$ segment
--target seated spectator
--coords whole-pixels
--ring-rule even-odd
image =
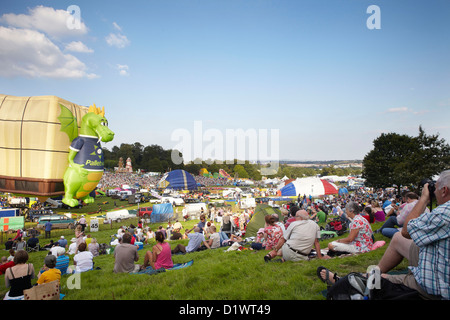
[[[43,246],[43,249],[48,250],[54,246],[54,244],[55,244],[53,240],[49,240],[51,241],[47,244]]]
[[[409,192],[404,196],[405,200],[405,204],[400,207],[396,215],[391,215],[386,221],[381,228],[376,231],[382,233],[385,237],[392,238],[395,233],[400,231],[400,229],[403,225],[406,218],[412,210],[418,201],[419,197],[415,192]],[[429,208],[426,208],[426,211],[429,212]]]
[[[370,223],[374,223],[376,222],[375,217],[374,215],[371,207],[366,206],[363,211],[362,213],[361,211],[361,216],[362,216]]]
[[[51,254],[48,254],[44,259],[44,267],[43,272],[38,275],[37,285],[38,283],[38,285],[51,282],[56,280],[60,281],[61,279],[61,272],[59,269],[55,268],[57,260],[55,256]]]
[[[4,274],[7,269],[15,265],[13,259],[12,261],[8,261],[6,256],[2,256],[0,262],[0,275]]]
[[[219,233],[216,232],[216,227],[217,226],[213,225],[209,228],[211,232],[209,237],[208,244],[212,250],[213,249],[220,247],[220,237]]]
[[[262,245],[266,250],[271,250],[276,246],[283,235],[283,231],[279,225],[275,224],[275,218],[271,215],[266,215],[265,217],[265,221],[266,225],[264,229],[264,233]]]
[[[196,226],[195,227],[191,229],[186,231],[185,234],[189,239],[189,244],[185,247],[184,245],[180,244],[179,244],[172,250],[172,254],[175,254],[180,252],[184,253],[188,253],[193,252],[198,250],[203,243],[207,249],[210,249],[209,245],[206,241],[203,234],[201,233],[200,232],[200,228]],[[192,230],[194,230],[194,234],[189,234]]]
[[[73,261],[76,267],[75,272],[79,273],[87,271],[92,270],[94,265],[92,252],[86,251],[86,243],[84,243],[84,242],[79,244],[78,249],[78,253],[74,256]]]
[[[139,265],[133,263],[139,261],[138,247],[131,244],[132,235],[126,232],[122,237],[122,242],[115,247],[114,253],[115,263],[113,271],[116,273],[131,273],[139,271],[140,267]]]
[[[76,253],[77,249],[77,245],[76,240],[77,240],[76,238],[72,238],[71,240],[71,244],[69,245],[68,252],[66,252],[70,255],[72,255]]]
[[[26,243],[20,236],[18,239],[14,241],[13,248],[16,251],[20,250],[24,250],[26,247]]]
[[[7,259],[8,262],[11,261],[15,260],[14,259],[15,251],[12,247],[9,251],[9,255]]]
[[[179,229],[174,229],[174,231],[171,236],[169,240],[178,240],[183,239],[183,235],[181,233]]]
[[[96,238],[92,238],[91,242],[90,244],[89,242],[88,249],[93,255],[95,257],[99,255],[99,244],[97,242]]]
[[[58,255],[56,259],[56,264],[55,268],[60,270],[61,271],[61,275],[63,275],[67,273],[71,273],[73,271],[69,270],[68,271],[69,263],[69,256],[65,255],[64,252],[58,252]]]
[[[153,232],[151,228],[148,227],[146,233],[146,235],[144,243],[148,243],[148,241],[149,241],[155,237],[155,233]]]
[[[8,239],[5,243],[5,250],[9,251],[11,248],[12,250],[12,248],[14,241],[13,242],[12,238],[8,238]]]
[[[353,219],[349,226],[350,234],[345,238],[339,239],[335,241],[330,242],[328,246],[330,251],[350,253],[360,253],[367,252],[371,250],[373,245],[373,234],[370,225],[366,219],[359,214],[360,207],[356,202],[350,201],[346,206],[346,214],[348,218]]]
[[[28,248],[36,248],[39,244],[39,239],[37,238],[33,235],[28,239],[27,244]]]
[[[23,291],[32,287],[31,280],[35,277],[35,273],[33,264],[27,263],[29,257],[28,253],[24,250],[19,250],[15,253],[14,260],[14,266],[9,268],[5,271],[5,287],[11,289],[5,294],[4,300],[23,300],[24,296]]]
[[[65,253],[65,249],[62,247],[60,247],[58,242],[56,242],[55,246],[53,246],[50,250],[50,254],[54,255],[56,259],[56,256],[57,258],[59,254],[63,254]]]
[[[59,246],[65,249],[67,248],[67,245],[68,243],[64,236],[61,236],[59,240],[58,239]]]
[[[326,258],[321,253],[319,241],[320,237],[320,229],[317,223],[309,219],[308,213],[304,210],[300,210],[296,206],[297,211],[295,215],[296,220],[291,223],[284,233],[282,238],[278,242],[276,246],[263,258],[266,262],[277,256],[282,256],[282,261],[297,261],[308,260],[313,246],[316,250],[318,259]]]
[[[379,222],[385,221],[386,217],[384,210],[381,208],[379,202],[375,200],[374,199],[371,203],[372,211],[374,215],[376,221]]]
[[[156,232],[155,237],[157,244],[153,247],[152,251],[147,251],[144,260],[144,264],[140,269],[144,269],[149,266],[156,270],[163,268],[167,269],[173,267],[173,263],[171,255],[171,250],[170,245],[166,242],[164,242],[164,235],[160,232]]]

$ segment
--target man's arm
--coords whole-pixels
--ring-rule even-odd
[[[406,218],[403,224],[402,230],[401,232],[402,236],[408,239],[411,239],[407,229],[408,223],[409,221],[417,218],[424,212],[425,212],[427,206],[430,200],[430,196],[428,187],[428,183],[423,187],[421,196],[414,207]]]

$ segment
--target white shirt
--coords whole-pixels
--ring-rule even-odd
[[[72,242],[69,247],[68,252],[69,255],[75,254],[76,253],[76,249],[77,247],[76,242]]]
[[[93,268],[93,254],[89,251],[83,251],[81,252],[80,252],[74,256],[74,261],[76,264],[76,272],[82,272],[90,270]]]
[[[58,257],[58,252],[59,254],[59,255],[63,255],[65,253],[65,249],[63,247],[57,246],[55,246],[50,249],[51,254],[55,256],[56,257]]]

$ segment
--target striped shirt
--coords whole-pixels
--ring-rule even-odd
[[[448,201],[434,209],[431,213],[425,212],[417,218],[412,220],[408,224],[408,232],[415,243],[420,248],[418,267],[409,267],[413,273],[416,280],[428,294],[440,296],[446,300],[450,299],[450,205],[450,201]]]
[[[68,266],[69,266],[69,257],[65,255],[60,255],[62,256],[58,256],[56,260],[56,264],[55,268],[60,270],[62,275],[66,274]]]

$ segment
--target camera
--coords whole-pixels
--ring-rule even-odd
[[[431,198],[432,197],[436,189],[436,182],[431,179],[427,178],[426,178],[422,180],[419,185],[422,189],[424,185],[428,183],[428,189],[430,193]]]

